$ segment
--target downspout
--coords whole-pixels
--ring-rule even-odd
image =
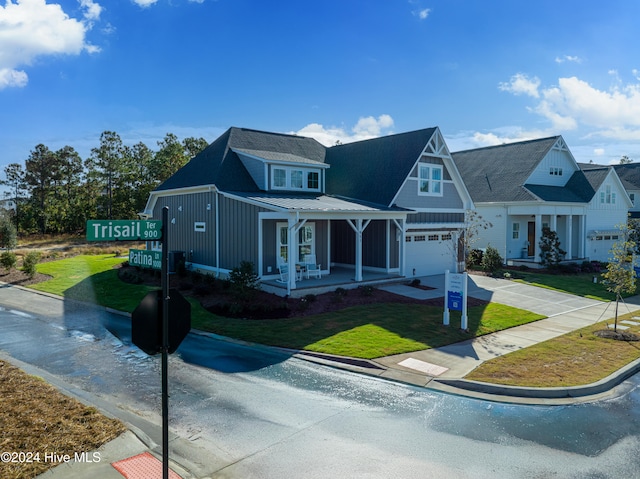
[[[219,263],[220,255],[220,246],[219,215],[219,193],[216,187],[214,191],[215,197],[215,242],[216,272],[216,278],[219,278],[220,272],[220,267]]]

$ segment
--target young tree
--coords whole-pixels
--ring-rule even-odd
[[[620,225],[616,228],[620,229],[619,239],[613,246],[610,252],[610,261],[607,266],[606,272],[602,274],[607,283],[607,290],[615,294],[616,299],[614,329],[617,333],[618,311],[619,302],[622,298],[622,293],[634,293],[636,288],[636,275],[635,270],[636,262],[634,252],[636,246],[635,242],[631,239],[630,232],[628,225]]]
[[[483,231],[493,227],[492,223],[484,219],[477,211],[471,210],[467,210],[465,213],[465,218],[462,238],[461,243],[464,250],[465,269],[470,263],[470,256],[473,249],[473,245],[480,239],[480,233]]]
[[[0,247],[7,250],[11,250],[15,248],[17,244],[17,234],[16,229],[11,220],[8,216],[4,214],[0,214]]]
[[[542,230],[542,235],[539,242],[541,263],[545,267],[556,266],[561,262],[566,254],[566,252],[559,247],[561,243],[556,232],[551,230],[549,227],[545,226]]]

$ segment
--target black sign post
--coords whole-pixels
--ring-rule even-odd
[[[162,419],[162,439],[163,461],[163,479],[169,479],[169,442],[168,419],[168,362],[169,336],[168,332],[169,326],[169,265],[168,242],[169,238],[168,231],[168,206],[164,206],[162,210],[162,235],[163,239],[161,279],[163,304],[162,311]]]

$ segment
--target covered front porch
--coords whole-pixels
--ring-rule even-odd
[[[287,283],[282,282],[278,279],[270,278],[264,279],[261,283],[262,290],[282,296],[300,297],[310,294],[319,294],[334,291],[338,288],[350,289],[354,289],[361,286],[374,286],[378,284],[400,281],[405,281],[408,279],[398,273],[390,272],[373,271],[365,269],[362,272],[362,280],[356,281],[356,271],[355,267],[343,266],[332,266],[329,274],[324,274],[319,278],[307,278],[303,275],[303,279],[296,281],[296,288],[289,291]]]
[[[540,241],[545,227],[556,233],[560,243],[560,248],[566,252],[564,262],[574,262],[586,259],[586,212],[584,207],[578,206],[547,206],[538,208],[532,214],[532,210],[525,211],[523,207],[515,207],[509,208],[507,216],[507,235],[505,261],[509,264],[517,265],[525,264],[532,267],[539,265],[541,257]]]

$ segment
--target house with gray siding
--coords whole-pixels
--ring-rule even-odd
[[[567,261],[580,261],[589,260],[608,261],[610,248],[617,238],[617,226],[625,223],[631,203],[615,170],[609,166],[581,170],[561,135],[553,137],[456,152],[452,156],[474,201],[476,211],[493,227],[480,231],[476,248],[494,246],[507,263],[535,266],[540,263],[540,242],[543,227],[548,227],[557,233]]]
[[[185,251],[188,265],[197,269],[224,275],[243,261],[251,261],[264,281],[279,279],[278,266],[283,261],[292,272],[310,254],[315,255],[324,276],[331,275],[332,268],[351,269],[355,283],[363,282],[363,272],[373,271],[405,277],[439,274],[447,269],[456,270],[460,261],[457,247],[466,212],[474,206],[438,128],[431,128],[326,148],[312,138],[232,127],[151,193],[142,216],[159,219],[164,205],[169,207],[169,238],[172,250]],[[290,293],[302,284],[295,273],[287,277],[286,290]]]

